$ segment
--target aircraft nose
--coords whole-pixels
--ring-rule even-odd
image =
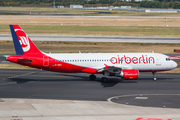
[[[171,66],[174,68],[176,68],[178,65],[174,60]]]

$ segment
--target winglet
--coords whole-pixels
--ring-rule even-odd
[[[109,66],[105,64],[103,65],[105,65],[105,69],[107,69]]]

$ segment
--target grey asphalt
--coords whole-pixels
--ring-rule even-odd
[[[11,98],[42,99],[46,99],[69,100],[75,100],[98,101],[106,101],[110,98],[114,96],[129,95],[135,94],[142,95],[146,94],[146,97],[150,98],[141,102],[133,101],[131,97],[122,98],[124,99],[120,102],[116,100],[111,100],[114,102],[125,104],[125,101],[128,101],[130,105],[141,106],[159,107],[163,107],[164,103],[166,103],[166,107],[173,108],[180,108],[179,102],[180,96],[176,95],[180,93],[180,74],[164,73],[157,73],[156,78],[157,76],[157,81],[152,81],[152,73],[140,73],[140,76],[138,80],[122,80],[116,77],[109,77],[110,83],[101,83],[100,80],[103,75],[97,75],[97,81],[90,81],[88,78],[89,74],[80,73],[76,74],[72,74],[51,72],[38,70],[30,70],[8,69],[0,69],[0,98]],[[177,94],[171,97],[167,96],[163,97],[157,94],[162,94],[166,95],[171,94]],[[149,95],[151,94],[155,95],[153,97]]]
[[[141,106],[146,107],[156,107],[163,108],[161,107],[176,108],[180,108],[180,103],[179,105],[180,99],[180,94],[140,94],[136,95],[131,95],[120,97],[122,96],[114,98],[110,101],[112,101],[116,103],[127,105]]]
[[[29,36],[31,40],[36,41],[69,41],[86,42],[124,42],[129,43],[127,42],[138,43],[180,43],[180,37],[141,37],[129,36],[131,37],[125,36],[83,36],[67,35],[27,35]],[[10,34],[0,34],[0,40],[12,40],[12,38]]]

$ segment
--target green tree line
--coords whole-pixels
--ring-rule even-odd
[[[140,2],[140,7],[149,8],[167,8],[180,9],[180,2],[176,1],[169,1],[171,2],[165,1],[160,1],[162,2],[158,1],[144,1]]]
[[[69,7],[70,4],[78,4],[90,6],[93,5],[100,5],[104,6],[108,4],[110,6],[129,6],[136,7],[153,8],[169,8],[180,9],[180,0],[173,1],[175,0],[159,0],[149,1],[135,2],[135,0],[131,0],[131,2],[124,2],[121,0],[93,0],[89,1],[81,0],[55,0],[56,6],[57,5],[62,5],[68,7]],[[49,6],[47,7],[53,6],[53,2],[54,0],[0,0],[0,6]]]
[[[111,6],[117,6],[128,5],[136,7],[139,5],[137,3],[127,2],[123,2],[120,0],[98,0],[100,1],[94,0],[89,1],[81,0],[55,0],[56,6],[57,5],[62,5],[68,7],[69,7],[70,4],[78,4],[85,5],[85,4],[90,6],[93,5],[97,4],[100,5],[104,6],[108,4],[109,6],[113,5]],[[54,0],[0,0],[0,6],[30,6],[28,5],[35,6],[53,6],[53,2]]]

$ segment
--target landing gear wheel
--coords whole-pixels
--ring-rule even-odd
[[[89,76],[89,79],[92,80],[96,80],[96,76],[93,74]]]
[[[108,81],[109,80],[105,77],[102,77],[101,80],[102,82],[107,83]]]
[[[155,76],[156,72],[152,72],[153,76],[153,80],[156,81],[157,80]]]

